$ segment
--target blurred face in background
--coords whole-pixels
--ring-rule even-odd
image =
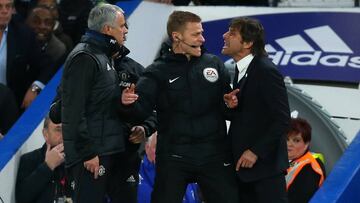
[[[41,42],[43,43],[49,41],[51,37],[55,21],[49,9],[39,7],[32,10],[27,19],[27,23],[36,34],[37,39]]]
[[[305,143],[300,133],[290,132],[289,133],[287,137],[287,141],[288,155],[289,160],[294,160],[302,156],[308,150],[309,144],[310,143]]]
[[[53,147],[61,143],[63,143],[62,130],[62,125],[60,124],[55,124],[49,119],[48,127],[43,129],[43,133],[46,143]]]
[[[58,12],[56,0],[38,0],[37,3],[38,6],[43,6],[48,8],[51,12],[55,20],[57,20],[59,18],[59,14]]]
[[[11,19],[11,17],[14,11],[13,2],[12,0],[0,0],[0,30],[4,30],[7,26]]]

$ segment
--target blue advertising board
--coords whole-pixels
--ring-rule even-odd
[[[266,34],[266,50],[272,60],[278,67],[281,72],[284,76],[289,76],[294,79],[322,81],[329,81],[355,83],[360,83],[360,28],[358,21],[360,18],[360,13],[338,12],[301,12],[297,13],[282,13],[248,16],[257,19],[263,24]],[[224,42],[222,36],[228,29],[228,26],[231,19],[223,19],[203,23],[204,32],[204,36],[206,40],[205,45],[209,52],[214,53],[221,57],[224,61],[228,61],[229,57],[221,55],[221,51]]]

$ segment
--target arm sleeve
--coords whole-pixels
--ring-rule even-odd
[[[35,154],[26,154],[21,157],[17,176],[16,183],[16,198],[17,202],[28,203],[35,202],[36,198],[40,196],[41,194],[46,188],[51,180],[53,173],[44,161],[40,162],[33,156],[31,156]]]
[[[136,102],[130,105],[122,105],[120,100],[120,103],[118,110],[121,113],[131,118],[131,123],[141,124],[146,119],[152,114],[155,107],[157,97],[158,93],[158,81],[151,70],[151,66],[147,68],[147,69],[139,79],[136,85],[135,94],[136,92],[139,96]]]
[[[142,123],[143,128],[144,126],[145,132],[146,137],[150,137],[157,129],[157,124],[156,111],[152,111],[154,112]]]
[[[96,150],[94,139],[89,136],[87,121],[86,108],[92,86],[98,67],[96,61],[90,56],[86,54],[80,54],[74,58],[70,65],[65,68],[62,83],[62,109],[63,135],[64,143],[69,139],[81,140],[84,147],[77,150],[85,157],[92,158],[98,154]]]
[[[261,92],[259,96],[263,103],[267,108],[266,114],[269,118],[268,119],[269,125],[262,139],[259,139],[258,141],[250,150],[260,157],[265,157],[272,152],[278,147],[280,142],[285,142],[286,131],[288,127],[290,119],[290,113],[287,94],[286,88],[282,77],[278,71],[274,68],[267,68],[261,70],[258,80],[262,82],[259,83]]]

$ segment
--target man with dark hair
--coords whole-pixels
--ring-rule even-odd
[[[181,11],[175,11],[168,17],[167,30],[170,40],[162,45],[161,56],[151,65],[145,71],[137,83],[135,92],[135,84],[123,91],[122,100],[124,110],[131,112],[140,121],[148,117],[155,107],[157,113],[158,125],[158,135],[156,153],[156,174],[151,203],[181,203],[188,183],[198,182],[206,202],[220,202],[225,203],[238,202],[237,186],[235,174],[231,159],[228,140],[226,134],[226,127],[224,115],[225,105],[223,99],[223,95],[231,90],[229,76],[221,60],[214,55],[203,53],[202,46],[205,41],[200,17],[193,13]]]
[[[233,85],[234,91],[224,96],[225,101],[232,110],[232,118],[229,133],[232,139],[232,149],[235,162],[239,186],[240,197],[244,203],[287,202],[285,182],[285,175],[288,165],[286,139],[286,131],[288,127],[290,118],[289,106],[286,89],[281,75],[274,64],[268,59],[266,51],[264,49],[264,29],[260,22],[254,19],[242,17],[232,20],[228,31],[223,35],[224,43],[222,53],[231,57],[236,61],[235,74]]]
[[[116,110],[120,97],[121,92],[119,85],[118,76],[113,65],[113,58],[119,55],[119,49],[124,42],[127,29],[125,23],[124,13],[122,9],[114,5],[106,4],[100,4],[91,10],[88,21],[88,26],[90,30],[83,36],[80,42],[69,55],[65,63],[61,84],[61,112],[62,116],[64,144],[66,157],[66,166],[69,170],[70,175],[73,181],[75,190],[73,200],[78,203],[99,202],[104,202],[107,194],[111,199],[112,195],[110,188],[117,180],[113,177],[121,164],[118,160],[125,148],[124,134],[125,124],[121,123]]]
[[[70,196],[71,189],[65,173],[64,160],[64,150],[61,124],[55,124],[46,116],[44,123],[42,132],[46,143],[40,148],[21,156],[16,182],[16,198],[17,202],[26,203],[38,203],[61,202],[66,202]]]
[[[29,14],[26,20],[27,25],[35,32],[38,41],[41,47],[41,51],[50,56],[52,60],[55,64],[55,69],[62,65],[65,60],[66,54],[67,52],[65,44],[56,37],[53,32],[53,28],[55,24],[55,20],[52,14],[50,9],[44,6],[36,6],[30,10]]]

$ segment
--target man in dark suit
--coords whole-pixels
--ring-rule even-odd
[[[54,69],[50,58],[40,52],[40,48],[36,41],[34,33],[27,27],[13,18],[12,20],[12,14],[14,11],[13,4],[13,0],[0,0],[0,6],[1,10],[0,15],[0,40],[1,44],[0,53],[2,60],[0,60],[0,82],[6,85],[14,92],[17,102],[23,108],[28,107],[35,98],[39,92],[45,85],[54,73]]]
[[[224,96],[225,102],[231,110],[231,122],[229,133],[232,139],[232,148],[235,161],[240,193],[243,202],[259,203],[260,202],[287,202],[285,179],[285,171],[288,166],[286,142],[286,130],[288,127],[290,116],[287,94],[283,79],[276,67],[268,58],[264,46],[264,27],[256,20],[242,17],[231,20],[229,29],[223,36],[225,45],[222,50],[223,54],[230,56],[236,61],[236,66],[235,75],[233,83],[233,92]]]

